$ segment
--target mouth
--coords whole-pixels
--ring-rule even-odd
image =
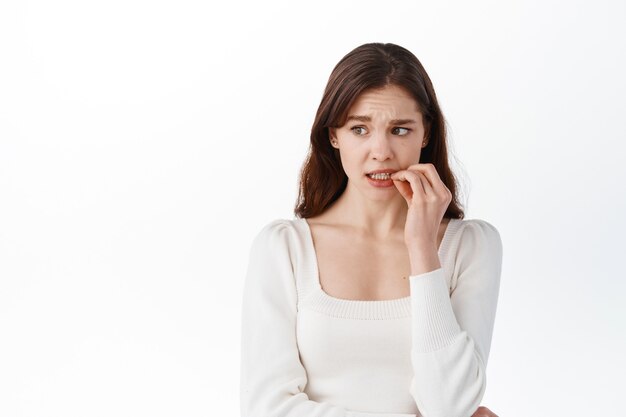
[[[381,169],[379,170],[375,170],[365,174],[367,177],[376,180],[390,180],[391,175],[396,172],[396,170],[390,169]]]
[[[386,173],[373,173],[366,174],[366,176],[372,179],[379,180],[389,180],[391,176],[392,173],[388,172]]]

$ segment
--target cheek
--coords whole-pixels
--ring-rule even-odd
[[[413,164],[417,164],[421,158],[422,150],[421,146],[416,146],[412,143],[411,145],[402,147],[397,153],[399,161],[401,161],[402,165],[408,166]]]
[[[342,166],[347,175],[350,176],[352,171],[354,171],[355,167],[356,164],[354,160],[345,154],[340,152],[340,157]]]
[[[339,154],[342,166],[344,171],[348,177],[352,177],[359,176],[363,168],[365,161],[366,157],[362,155],[344,148]]]
[[[395,144],[398,145],[394,149],[408,154],[412,154],[419,153],[421,149],[422,139],[416,138],[408,138],[404,141],[401,141]]]

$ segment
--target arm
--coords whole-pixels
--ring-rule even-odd
[[[300,361],[296,337],[297,292],[288,241],[291,232],[289,222],[278,220],[267,225],[256,237],[251,248],[243,295],[242,315],[240,407],[242,417],[415,417],[411,414],[375,414],[352,411],[330,404],[311,401],[303,391],[307,383],[306,371]]]
[[[412,363],[415,371],[410,390],[423,417],[469,417],[478,409],[486,387],[486,369],[495,317],[499,288],[502,258],[502,245],[499,233],[491,224],[481,220],[472,220],[467,223],[461,233],[453,275],[457,277],[456,285],[450,295],[442,267],[410,277],[413,325]]]

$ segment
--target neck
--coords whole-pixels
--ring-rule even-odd
[[[400,193],[396,192],[395,196],[391,198],[376,200],[367,197],[352,186],[349,180],[347,187],[335,203],[328,209],[339,222],[349,225],[365,235],[383,239],[398,233],[403,233],[407,214],[407,203]]]

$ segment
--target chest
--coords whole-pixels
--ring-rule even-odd
[[[407,249],[401,237],[397,239],[378,243],[341,235],[337,233],[326,233],[322,231],[312,232],[316,249],[320,285],[327,294],[336,298],[352,300],[384,300],[408,297],[410,293],[408,277],[410,273],[410,263]]]

